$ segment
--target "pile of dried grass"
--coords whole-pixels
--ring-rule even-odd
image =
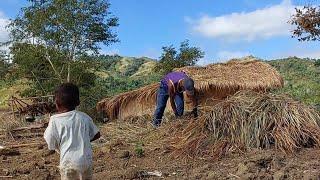
[[[320,147],[320,116],[317,111],[309,107],[286,96],[269,94],[262,94],[254,92],[242,91],[212,107],[207,107],[208,112],[197,120],[192,122],[182,131],[177,133],[170,141],[174,156],[211,157],[218,157],[232,151],[244,151],[253,148],[274,148],[282,151],[286,153],[291,153],[304,147]]]
[[[190,66],[180,68],[174,70],[179,71],[184,71],[195,81],[195,85],[197,89],[202,90],[211,90],[213,86],[218,88],[225,89],[245,89],[265,91],[265,90],[283,87],[283,79],[280,74],[275,68],[270,65],[251,56],[250,56],[239,59],[232,59],[225,63],[210,64],[206,66],[202,67]]]
[[[283,87],[283,80],[279,72],[270,65],[253,57],[248,57],[241,59],[234,59],[226,63],[213,64],[202,67],[198,67],[194,66],[175,69],[175,71],[183,71],[187,73],[187,75],[194,79],[199,103],[204,104],[209,99],[213,97],[216,99],[224,99],[240,90],[252,90],[260,92],[264,92],[273,89]],[[159,83],[155,83],[141,88],[139,89],[123,93],[110,98],[102,99],[97,105],[97,110],[101,112],[102,110],[110,120],[120,119],[124,119],[131,116],[138,116],[148,114],[150,115],[154,113],[156,102],[156,95],[159,87]],[[191,108],[191,102],[186,96],[186,109]],[[215,101],[210,103],[215,104]]]
[[[142,112],[138,113],[136,112],[140,112],[136,109],[143,109],[143,111],[147,111],[151,106],[153,111],[154,100],[156,99],[156,93],[159,87],[159,83],[155,83],[135,90],[120,94],[114,97],[110,98],[103,99],[102,101],[98,102],[97,107],[96,107],[98,111],[104,111],[109,119],[113,120],[119,118],[119,117],[124,118],[135,116],[143,115],[149,113]],[[126,116],[122,116],[122,114],[131,114]],[[125,107],[128,107],[127,110]]]

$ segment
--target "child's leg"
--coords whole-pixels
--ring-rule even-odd
[[[61,179],[62,180],[76,180],[80,179],[80,174],[77,170],[68,168],[62,168],[64,169],[60,169]]]
[[[90,167],[87,169],[82,173],[81,174],[81,180],[92,180],[93,169],[94,168]]]

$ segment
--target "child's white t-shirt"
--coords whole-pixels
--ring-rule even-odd
[[[78,171],[84,170],[92,166],[92,149],[90,141],[99,131],[95,125],[90,117],[86,114],[77,110],[73,110],[68,112],[54,115],[50,117],[49,124],[44,134],[44,138],[48,145],[49,150],[60,150],[60,168],[70,168],[80,170]]]

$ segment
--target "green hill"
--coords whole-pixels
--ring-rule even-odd
[[[96,72],[100,77],[105,78],[110,77],[108,76],[116,77],[133,78],[137,78],[149,76],[152,72],[152,71],[156,64],[156,60],[151,59],[146,57],[134,58],[136,57],[122,57],[117,55],[113,56],[103,55],[97,58],[102,64],[102,65],[98,72]]]
[[[307,104],[315,106],[320,110],[320,66],[315,65],[317,64],[315,60],[307,59],[302,59],[295,57],[289,57],[289,58],[265,61],[276,68],[280,72],[284,79],[285,86],[277,92],[282,93],[286,93],[290,95],[296,99],[301,101]]]

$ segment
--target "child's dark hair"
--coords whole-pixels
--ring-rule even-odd
[[[79,88],[75,85],[71,83],[62,83],[55,91],[55,100],[58,106],[63,107],[69,110],[73,110],[80,104],[79,93]]]

